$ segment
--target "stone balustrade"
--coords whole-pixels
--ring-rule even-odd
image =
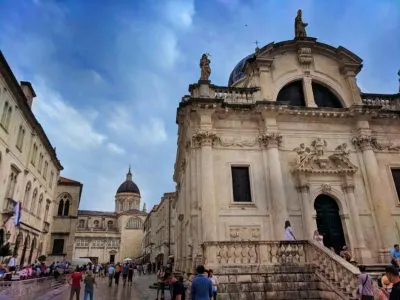
[[[230,270],[235,270],[235,273],[252,273],[255,269],[258,272],[272,266],[304,267],[314,269],[316,274],[320,279],[323,282],[342,299],[351,299],[356,296],[356,292],[359,272],[358,268],[350,264],[339,256],[327,248],[319,244],[312,241],[223,241],[219,242],[206,242],[202,245],[203,253],[203,262],[207,268],[212,268],[216,274],[224,274]]]
[[[221,99],[226,103],[231,104],[244,105],[249,104],[253,104],[257,101],[256,97],[258,90],[259,89],[253,88],[236,88],[218,87],[214,86],[213,89],[215,96],[216,99]]]
[[[387,96],[381,95],[369,95],[365,94],[364,96],[363,94],[362,101],[363,105],[380,107],[381,109],[388,110],[400,110],[400,96],[396,97],[392,95]]]

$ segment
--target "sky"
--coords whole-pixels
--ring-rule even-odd
[[[239,60],[254,52],[256,40],[261,47],[269,43],[292,39],[294,35],[294,20],[298,8],[303,8],[303,20],[308,23],[307,34],[335,47],[342,45],[364,59],[364,67],[358,77],[358,84],[364,92],[396,93],[399,85],[397,73],[400,68],[400,0],[198,0],[0,0],[0,47],[18,80],[31,82],[37,94],[32,110],[44,128],[64,167],[61,175],[84,183],[80,209],[113,210],[115,192],[125,178],[129,165],[148,209],[158,202],[163,193],[176,190],[172,179],[177,140],[176,110],[181,97],[188,93],[188,85],[198,81],[200,73],[198,64],[202,53],[210,53],[212,73],[210,79],[216,85],[226,85],[231,71]]]

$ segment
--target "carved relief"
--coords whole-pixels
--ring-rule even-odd
[[[332,187],[328,184],[322,184],[321,187],[321,191],[325,193],[327,193],[331,191],[332,189]]]
[[[258,140],[261,146],[268,148],[270,148],[275,147],[275,148],[279,147],[282,141],[282,137],[280,134],[276,133],[264,133],[259,135]]]
[[[209,131],[198,129],[192,137],[193,144],[198,147],[203,146],[211,145],[212,147],[219,139],[219,138],[216,133]]]
[[[309,73],[310,71],[310,65],[312,64],[313,60],[312,52],[311,48],[306,47],[302,47],[298,49],[298,60],[301,66],[302,66],[305,73]]]
[[[294,170],[298,172],[323,173],[355,173],[359,168],[351,162],[349,156],[350,156],[350,152],[347,147],[346,142],[336,147],[332,155],[328,156],[326,152],[327,142],[321,138],[318,138],[311,143],[311,147],[306,147],[304,143],[292,150],[297,152],[296,164]]]
[[[260,240],[260,227],[258,226],[231,226],[229,229],[229,235],[231,240],[235,241],[256,240]]]
[[[361,149],[363,151],[373,149],[371,150],[378,151],[384,151],[395,152],[400,151],[400,145],[395,145],[394,143],[388,142],[379,142],[377,138],[369,135],[358,135],[360,136],[353,137],[352,141],[354,145]]]
[[[219,140],[219,144],[224,147],[236,146],[237,147],[252,147],[256,145],[257,143],[257,139],[255,138],[230,138],[226,137],[224,138],[220,138]]]

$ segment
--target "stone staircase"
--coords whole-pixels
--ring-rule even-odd
[[[356,294],[359,272],[358,268],[352,265],[326,248],[312,241],[237,241],[229,241],[225,242],[208,242],[203,244],[203,262],[206,268],[212,268],[219,281],[219,294],[218,299],[225,300],[234,300],[249,299],[253,300],[264,299],[322,299],[349,300],[358,299]]]

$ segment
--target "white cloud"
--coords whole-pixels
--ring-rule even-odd
[[[141,146],[152,145],[156,145],[165,142],[167,139],[167,134],[164,123],[162,120],[156,117],[151,117],[145,122],[137,124],[129,112],[130,110],[123,106],[118,106],[115,110],[111,116],[108,126],[110,128],[118,135],[124,137],[129,136],[133,136],[132,141],[136,144]]]
[[[123,148],[114,143],[110,142],[107,145],[108,150],[109,150],[114,153],[120,155],[127,153],[125,152],[127,151]]]
[[[167,1],[166,6],[165,13],[168,20],[175,26],[179,28],[189,28],[192,24],[195,11],[194,1],[182,0],[180,1]]]
[[[70,148],[79,149],[91,148],[100,146],[107,138],[105,135],[95,130],[93,122],[96,115],[93,111],[87,115],[83,112],[76,109],[72,106],[65,102],[60,94],[45,85],[42,79],[35,79],[35,90],[38,96],[34,104],[34,107],[39,120],[46,125],[45,129],[49,131],[53,137],[57,137],[57,144],[62,143]]]

